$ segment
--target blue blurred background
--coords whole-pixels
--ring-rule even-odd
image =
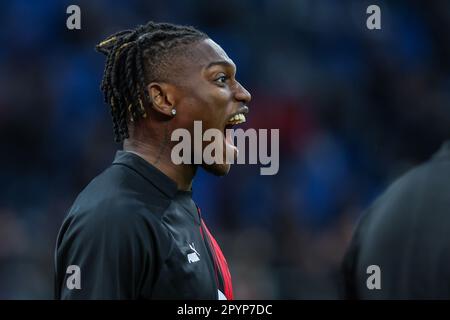
[[[450,1],[440,1],[228,0],[33,1],[0,1],[0,148],[0,299],[49,299],[53,297],[53,253],[58,229],[70,205],[84,186],[110,163],[119,145],[114,144],[111,121],[99,88],[104,66],[104,57],[94,51],[95,44],[110,34],[151,20],[193,25],[207,33],[226,50],[238,67],[237,77],[253,95],[247,128],[280,128],[280,170],[276,176],[260,176],[258,166],[234,166],[227,177],[219,178],[200,172],[194,183],[194,197],[227,256],[234,282],[235,296],[239,299],[287,299],[336,298],[338,267],[357,218],[388,183],[414,165],[427,159],[450,134]],[[366,27],[366,9],[371,3],[381,6],[382,30],[369,31]],[[75,3],[81,7],[81,30],[66,30],[66,7]]]

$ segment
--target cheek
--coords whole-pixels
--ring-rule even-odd
[[[193,134],[194,121],[202,121],[202,125],[208,122],[208,116],[207,101],[198,97],[192,95],[182,99],[177,107],[177,113],[174,119],[176,128],[183,128],[188,129]]]
[[[229,90],[223,88],[213,87],[209,87],[209,90],[200,90],[194,95],[185,100],[184,108],[188,111],[194,120],[201,120],[206,124],[211,124],[211,126],[217,125],[217,122],[223,122],[226,115],[232,113],[232,104],[229,103],[231,96]]]
[[[231,113],[232,105],[230,102],[232,100],[232,96],[230,91],[228,88],[224,88],[214,87],[208,94],[206,98],[207,102],[207,106],[211,114],[223,120],[224,116]]]
[[[228,102],[230,102],[229,96],[225,90],[215,90],[214,94],[211,94],[208,99],[207,108],[205,119],[206,124],[205,125],[206,128],[220,128],[223,126],[225,119],[232,111],[232,104]]]
[[[177,117],[180,117],[179,125],[186,128],[193,125],[193,120],[202,120],[204,129],[205,128],[219,127],[223,125],[224,120],[227,115],[231,114],[232,110],[232,93],[230,87],[220,87],[213,83],[204,79],[200,79],[196,82],[194,78],[193,81],[183,88],[182,99],[178,104]]]

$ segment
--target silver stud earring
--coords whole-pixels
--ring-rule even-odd
[[[175,116],[176,114],[176,109],[172,109],[171,112],[172,116]]]

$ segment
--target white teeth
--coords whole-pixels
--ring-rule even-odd
[[[246,122],[246,118],[245,118],[244,114],[241,113],[234,116],[228,121],[228,124],[230,124],[234,125]]]

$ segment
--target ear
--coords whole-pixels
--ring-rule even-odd
[[[174,109],[175,105],[176,88],[169,84],[165,83],[161,83],[151,82],[147,87],[150,97],[152,104],[153,109],[167,116],[172,117],[172,109]]]

